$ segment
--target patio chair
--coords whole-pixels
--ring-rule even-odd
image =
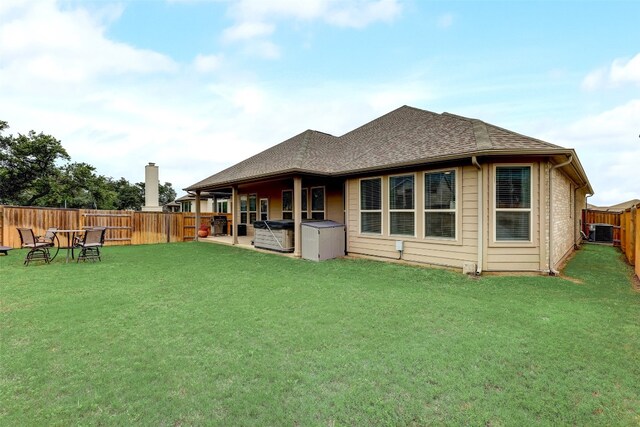
[[[39,242],[34,234],[32,229],[28,228],[17,228],[21,241],[21,247],[30,249],[23,264],[28,266],[31,261],[40,260],[44,260],[47,265],[50,261],[49,247],[53,247],[53,243],[45,242]]]
[[[107,229],[103,227],[99,228],[95,228],[87,229],[85,232],[81,242],[76,246],[81,249],[77,259],[77,263],[81,260],[90,260],[94,261],[97,260],[101,261],[100,249],[104,244],[104,236]]]
[[[58,247],[54,255],[50,257],[50,261],[53,261],[56,257],[60,249],[60,245],[56,233],[58,228],[52,227],[47,229],[44,236],[36,236],[37,242],[42,243],[47,243],[51,247]]]

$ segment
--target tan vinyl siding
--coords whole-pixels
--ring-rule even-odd
[[[389,175],[382,175],[383,185],[382,222],[382,236],[360,235],[359,218],[359,200],[360,194],[359,179],[351,179],[347,181],[348,207],[347,229],[348,233],[348,250],[350,254],[392,259],[398,259],[399,253],[396,249],[396,241],[401,239],[404,243],[403,260],[413,262],[461,268],[465,262],[477,263],[477,171],[473,166],[456,167],[456,179],[459,183],[457,221],[456,225],[458,234],[456,241],[448,240],[424,239],[424,173],[431,170],[415,170],[415,200],[416,230],[415,237],[389,235],[388,182]]]

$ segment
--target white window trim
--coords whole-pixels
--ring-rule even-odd
[[[385,181],[382,176],[376,176],[372,177],[362,178],[358,180],[358,230],[360,235],[371,236],[382,236],[384,228],[384,217],[383,213],[384,203],[384,197],[383,197],[385,189]],[[362,188],[361,184],[363,180],[373,180],[375,179],[380,179],[380,189],[381,193],[380,202],[380,209],[376,210],[362,210]],[[371,213],[379,213],[380,217],[381,225],[379,233],[367,232],[362,231],[362,212]]]
[[[460,167],[455,167],[451,168],[445,168],[426,171],[423,172],[423,183],[422,187],[423,195],[423,205],[424,207],[426,196],[426,175],[429,174],[451,171],[455,173],[455,209],[427,209],[423,207],[423,216],[422,221],[425,221],[425,214],[431,212],[437,213],[448,212],[454,212],[455,216],[454,220],[455,228],[455,237],[453,238],[446,237],[428,236],[426,234],[426,222],[423,226],[424,239],[443,242],[458,242],[461,235],[460,231],[461,225],[460,220],[461,195],[462,175]]]
[[[249,215],[248,208],[249,210],[248,195],[246,194],[242,194],[238,196],[239,203],[239,207],[238,205],[239,211],[239,223],[242,224],[248,224],[249,222]],[[246,209],[242,211],[242,203],[243,197],[245,200],[245,205]],[[242,222],[242,214],[245,213],[246,215],[246,222]]]
[[[405,173],[401,174],[396,174],[387,176],[387,181],[388,191],[386,192],[387,198],[388,213],[389,217],[388,231],[388,235],[393,237],[414,238],[416,237],[417,227],[417,217],[416,212],[417,196],[416,192],[417,188],[417,184],[416,173]],[[402,177],[405,176],[413,176],[413,201],[414,209],[391,209],[391,193],[390,195],[391,186],[390,182],[392,177]],[[412,235],[404,234],[391,234],[391,212],[412,212],[414,215],[414,232]]]
[[[291,213],[291,217],[293,218],[293,210],[289,211],[290,210],[284,210],[284,193],[287,192],[291,192],[291,196],[292,204],[294,204],[294,198],[293,189],[283,189],[281,193],[281,207],[282,217],[284,220],[284,214],[287,213]],[[293,208],[295,206],[292,206],[292,210]]]
[[[252,224],[251,221],[251,213],[255,214],[256,221],[259,220],[258,217],[259,207],[258,205],[259,201],[258,197],[256,193],[251,193],[248,195],[247,202],[248,224]],[[255,199],[255,210],[251,210],[250,201],[252,197]]]
[[[308,198],[309,198],[307,203],[308,211],[312,215],[307,215],[309,219],[313,219],[313,214],[316,213],[322,212],[324,220],[326,217],[326,190],[325,186],[317,186],[313,187],[310,187],[307,193]],[[312,194],[314,189],[318,189],[319,188],[323,188],[323,210],[314,210],[312,205],[313,199]]]
[[[258,200],[258,208],[259,210],[258,214],[259,216],[259,220],[263,220],[262,218],[262,214],[265,213],[266,213],[266,220],[268,220],[269,216],[269,199],[267,198],[261,198],[259,199]],[[267,207],[266,212],[263,212],[262,209],[262,201],[266,201]]]
[[[506,163],[502,164],[494,164],[492,168],[493,169],[492,186],[492,206],[493,224],[492,243],[497,245],[504,244],[512,246],[517,245],[529,245],[533,243],[533,234],[534,230],[533,225],[534,219],[533,215],[534,209],[534,196],[533,191],[535,182],[533,163]],[[497,208],[496,198],[497,182],[497,169],[504,167],[529,167],[530,171],[530,208]],[[529,240],[497,240],[497,212],[529,212]]]
[[[310,205],[309,200],[310,196],[310,192],[308,187],[305,187],[301,189],[301,201],[302,219],[310,219]],[[302,204],[305,203],[306,201],[306,211],[302,206]],[[302,195],[306,192],[306,196]]]

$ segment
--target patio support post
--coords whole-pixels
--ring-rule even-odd
[[[200,212],[200,199],[201,191],[197,189],[195,196],[195,225],[194,240],[197,241],[199,240],[198,236],[198,232],[200,227],[200,223],[201,217]]]
[[[238,193],[238,188],[235,184],[232,188],[232,221],[232,245],[238,245],[238,220],[239,216],[238,211],[239,206]]]
[[[301,257],[301,232],[302,210],[302,181],[301,177],[297,176],[294,179],[294,193],[293,197],[294,203],[294,251],[293,255],[296,257]]]

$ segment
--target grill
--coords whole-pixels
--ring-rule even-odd
[[[212,221],[212,225],[213,235],[226,235],[228,234],[227,229],[228,225],[227,218],[226,216],[214,216],[213,220]]]

